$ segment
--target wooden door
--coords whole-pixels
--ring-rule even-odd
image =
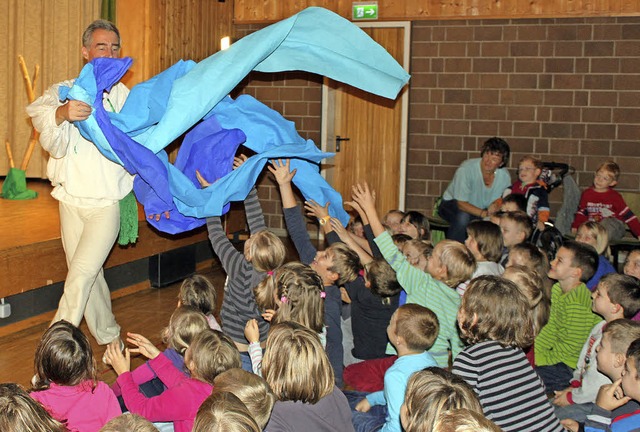
[[[323,150],[336,153],[335,157],[326,161],[323,167],[323,172],[329,183],[342,194],[345,201],[351,200],[351,186],[357,182],[367,181],[377,194],[377,207],[380,212],[404,207],[408,90],[406,85],[396,100],[391,100],[365,92],[350,86],[326,79],[323,96]],[[379,43],[403,66],[408,70],[409,25],[404,23],[368,23],[364,25],[378,24],[384,26],[363,28],[371,37]],[[337,141],[338,137],[345,140]]]

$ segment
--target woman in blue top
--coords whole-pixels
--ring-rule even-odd
[[[449,222],[450,226],[447,231],[447,238],[463,242],[466,237],[466,226],[472,220],[486,217],[498,210],[496,200],[501,197],[502,192],[511,184],[510,175],[505,167],[509,159],[510,149],[506,141],[496,136],[486,141],[481,150],[481,158],[470,159],[463,162],[457,170],[452,181],[444,192],[442,201],[438,209],[440,216]]]

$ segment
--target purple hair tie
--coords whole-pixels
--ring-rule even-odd
[[[322,299],[326,298],[326,293],[325,291],[321,291],[320,296]]]
[[[358,274],[360,275],[358,276],[364,277],[365,275],[365,271],[366,270],[362,269],[360,270],[359,270]]]
[[[286,304],[288,301],[287,297],[283,295],[280,299],[281,303]]]
[[[267,275],[272,276],[274,275],[274,272],[272,271],[267,271]]]

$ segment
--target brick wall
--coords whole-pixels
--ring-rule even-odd
[[[460,162],[479,155],[479,149],[486,138],[496,135],[504,138],[510,143],[513,154],[510,165],[515,180],[514,168],[522,155],[532,153],[546,161],[567,162],[576,169],[575,176],[581,187],[591,184],[594,169],[601,161],[611,158],[620,164],[622,171],[618,190],[640,190],[640,27],[640,18],[585,18],[578,19],[416,21],[412,28],[410,99],[406,208],[431,212],[434,199],[444,191]],[[251,94],[296,123],[301,136],[320,142],[321,77],[301,73],[279,74],[253,74],[239,88],[239,92]],[[282,228],[278,193],[269,180],[262,178],[260,193],[270,227]],[[563,192],[559,189],[552,193],[552,210],[557,207]],[[237,26],[238,37],[258,29],[253,26]]]

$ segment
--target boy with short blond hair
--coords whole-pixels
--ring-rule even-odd
[[[608,232],[610,241],[621,239],[626,234],[625,223],[636,237],[640,237],[640,222],[635,214],[631,211],[621,195],[613,189],[617,183],[620,172],[619,166],[614,161],[606,161],[599,166],[595,173],[593,184],[582,193],[578,208],[571,227],[572,233],[576,233],[579,226],[586,221],[595,221],[601,223]]]
[[[532,220],[533,226],[540,230],[544,230],[545,224],[549,219],[549,205],[547,187],[545,183],[539,178],[542,172],[543,164],[541,160],[531,155],[526,155],[520,161],[518,167],[518,180],[503,192],[503,198],[511,194],[524,196],[526,200],[526,212]]]
[[[570,241],[561,247],[551,265],[548,276],[557,281],[552,288],[550,318],[536,338],[534,343],[536,369],[549,392],[568,388],[583,345],[593,328],[601,319],[592,312],[591,294],[585,284],[594,274],[598,260],[597,252],[591,246]]]

